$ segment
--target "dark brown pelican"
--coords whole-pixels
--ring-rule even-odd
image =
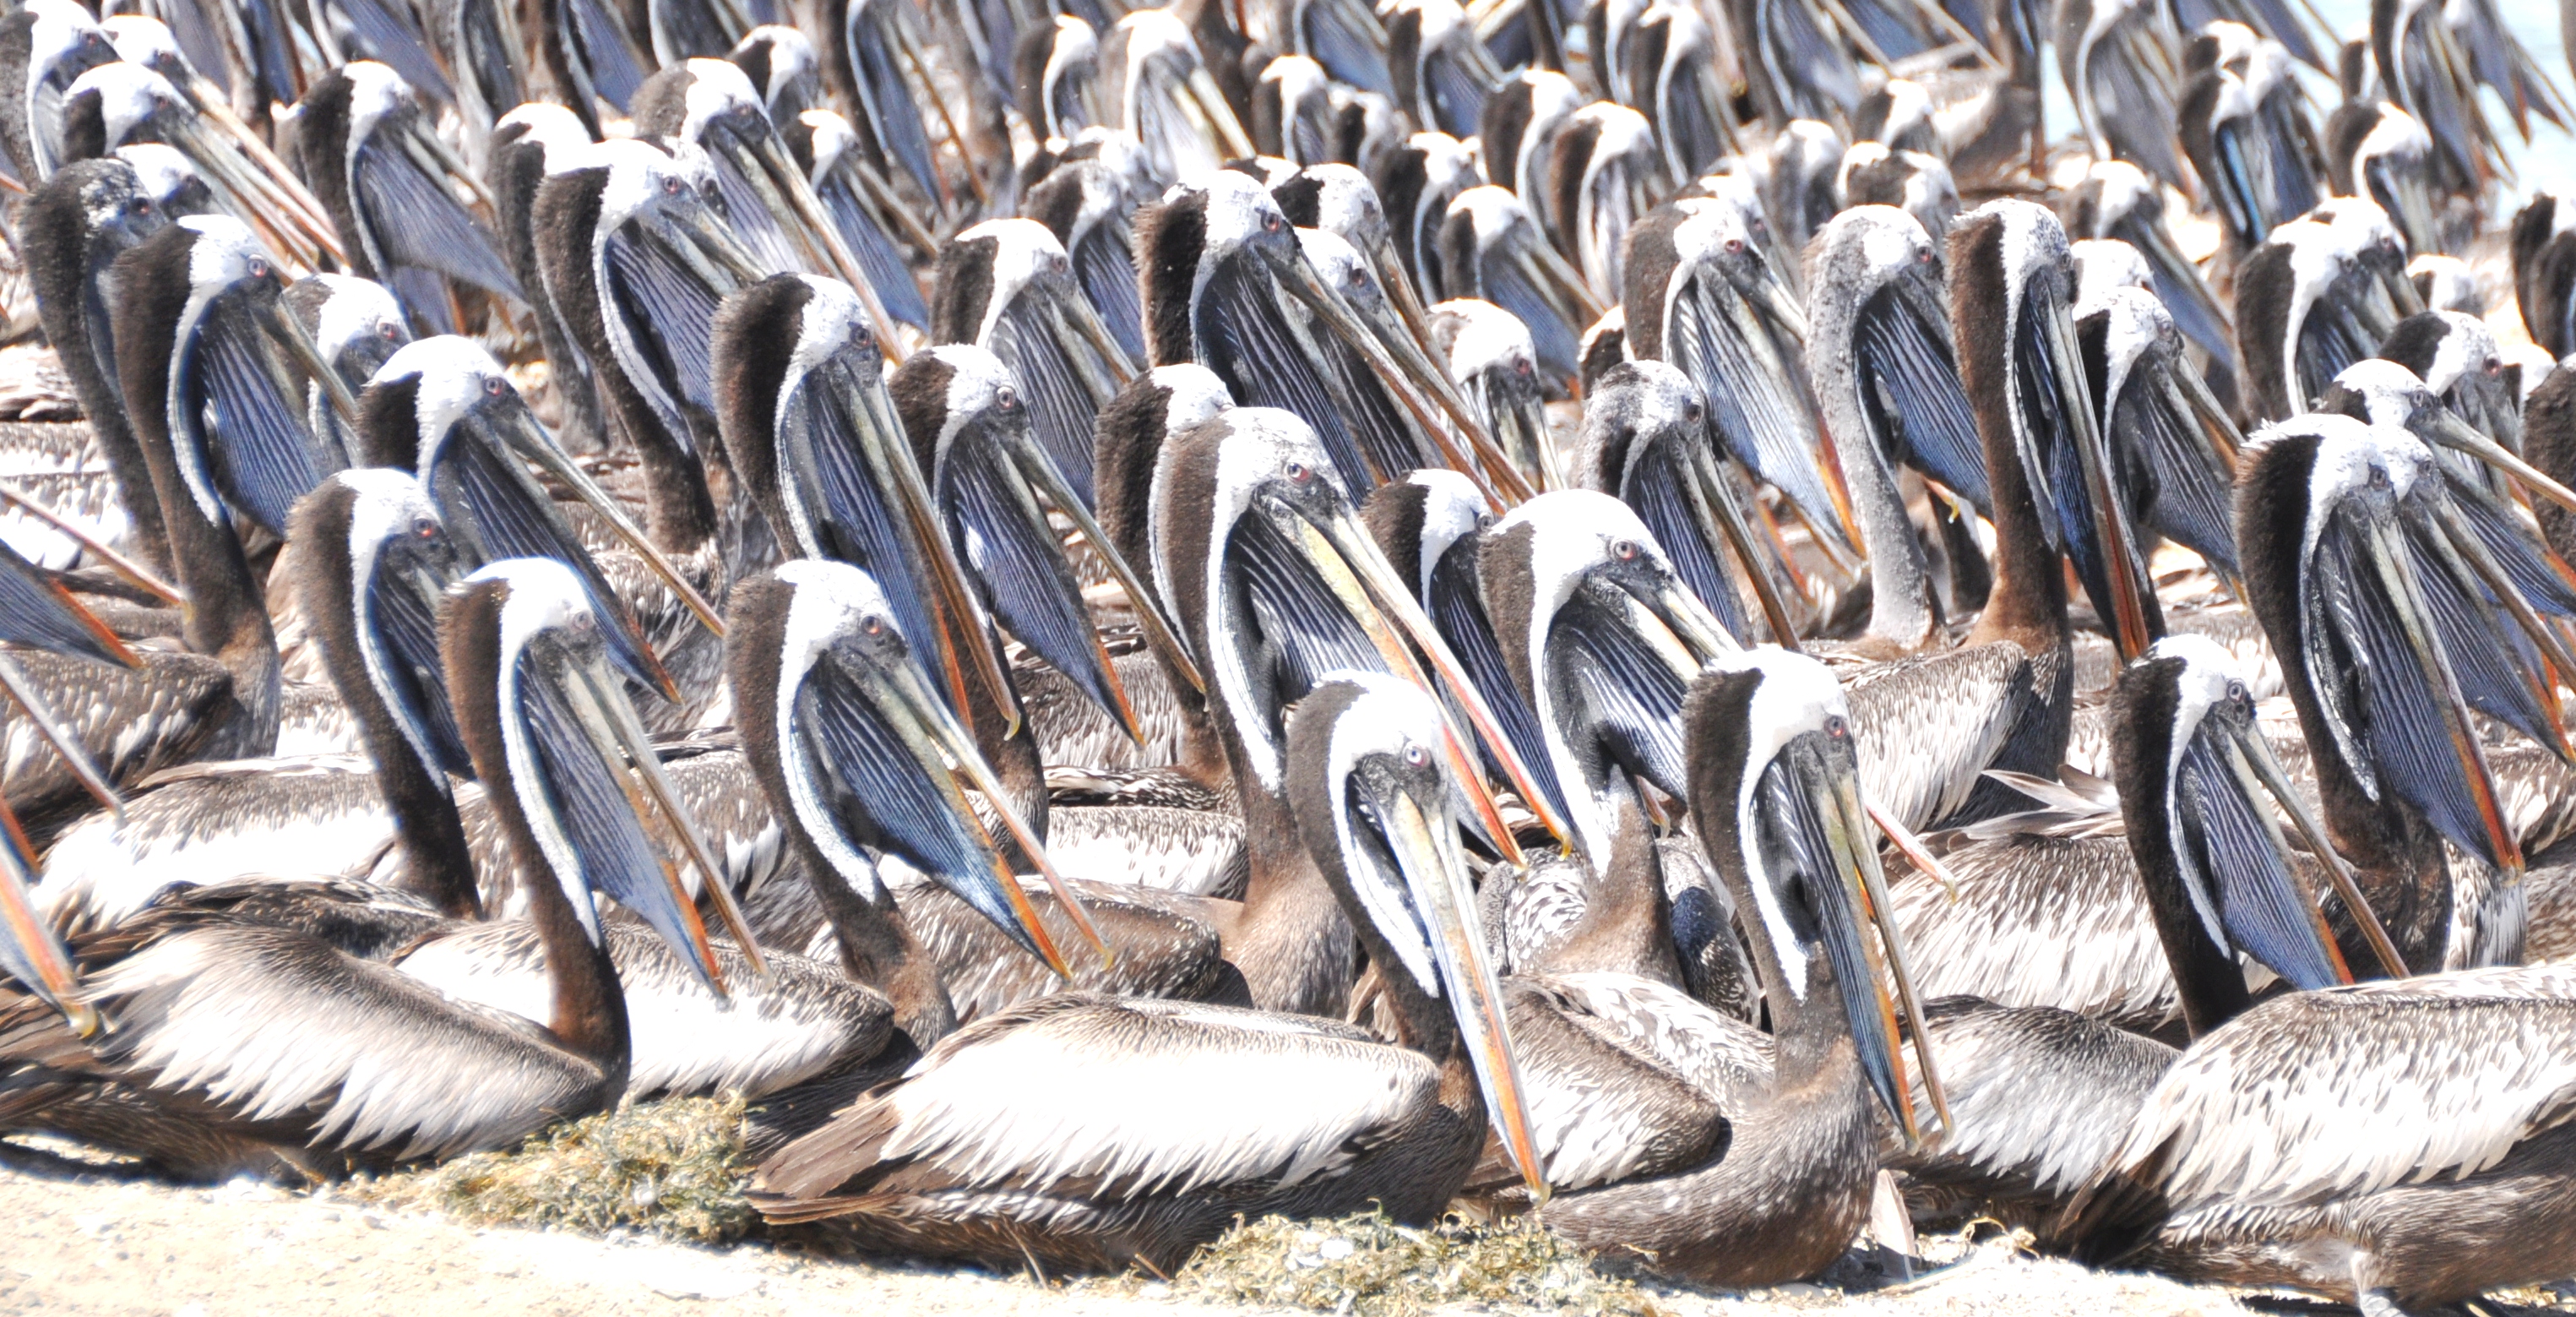
[[[1056,14],[1049,22],[1033,25],[1020,34],[1012,54],[1014,96],[1021,113],[1029,120],[1038,138],[1071,137],[1093,122],[1092,91],[1098,75],[1098,36],[1087,21],[1072,14]]]
[[[131,528],[131,544],[141,561],[159,573],[170,571],[170,547],[143,453],[133,433],[119,384],[106,277],[115,258],[164,226],[168,218],[130,164],[111,158],[66,165],[34,191],[21,211],[15,235],[47,337],[72,385],[111,474]]]
[[[1844,1252],[1865,1216],[1877,1163],[1874,1107],[1895,1115],[1911,1140],[1913,1125],[1889,999],[1878,983],[1863,912],[1875,910],[1898,966],[1904,955],[1884,918],[1883,888],[1861,792],[1853,727],[1832,674],[1814,659],[1759,649],[1719,661],[1693,684],[1685,711],[1690,808],[1707,852],[1749,932],[1774,1030],[1769,1039],[1704,1009],[1674,1015],[1668,1034],[1636,1017],[1653,1004],[1519,997],[1514,1024],[1547,1011],[1555,1028],[1526,1032],[1578,1050],[1529,1065],[1535,1134],[1560,1194],[1537,1211],[1547,1226],[1594,1250],[1632,1250],[1657,1269],[1709,1284],[1771,1284],[1815,1273]],[[1568,1071],[1612,1089],[1569,1102]],[[1714,1120],[1675,1120],[1679,1108],[1723,1117],[1723,1136],[1709,1139]],[[1640,1125],[1683,1137],[1636,1139]],[[1649,1062],[1641,1068],[1627,1049],[1642,1045]],[[1567,1038],[1588,1025],[1596,1042]]]
[[[2402,318],[2420,309],[2412,284],[2403,275],[2405,256],[2397,233],[2375,203],[2355,198],[2334,198],[2309,215],[2279,226],[2245,263],[2238,276],[2235,306],[2239,352],[2246,372],[2248,408],[2259,418],[2284,419],[2303,413],[2345,367],[2372,354]]]
[[[360,60],[318,78],[299,104],[297,142],[301,168],[350,252],[352,271],[391,288],[424,333],[454,332],[459,324],[450,281],[524,304],[526,297],[491,235],[454,197],[452,179],[480,182],[435,132],[404,80],[384,64]]]
[[[2182,255],[2165,221],[2165,197],[2138,167],[2122,161],[2096,162],[2075,189],[2066,222],[2071,237],[2081,240],[2115,239],[2129,244],[2145,261],[2151,273],[2153,291],[2182,330],[2212,361],[2213,372],[2224,369],[2226,389],[2233,391],[2235,344],[2229,316],[2196,265]],[[2213,377],[2213,389],[2223,382]]]
[[[569,169],[594,140],[580,118],[561,105],[532,101],[501,116],[490,131],[485,181],[492,198],[494,227],[501,252],[536,316],[539,337],[549,368],[549,391],[558,399],[561,418],[558,431],[569,452],[593,452],[605,447],[609,439],[589,360],[576,345],[546,289],[538,258],[532,211],[538,188],[548,175]]]
[[[47,181],[67,160],[64,141],[64,105],[70,86],[89,69],[121,59],[106,34],[87,9],[70,0],[33,0],[0,21],[0,85],[12,89],[0,102],[0,149],[5,149],[15,177],[31,189]]]
[[[1651,125],[1636,110],[1598,101],[1575,112],[1555,136],[1545,175],[1550,197],[1544,211],[1558,250],[1577,266],[1596,297],[1606,304],[1617,300],[1625,285],[1621,262],[1626,230],[1652,207],[1650,198],[1662,190],[1662,168]]]
[[[1332,1214],[1375,1202],[1400,1220],[1427,1220],[1443,1209],[1476,1163],[1490,1115],[1535,1188],[1543,1192],[1499,992],[1478,931],[1451,798],[1479,784],[1451,776],[1443,714],[1416,688],[1384,679],[1327,681],[1302,700],[1287,726],[1285,803],[1300,844],[1380,972],[1401,1040],[1392,1046],[1335,1021],[1205,1006],[1060,995],[983,1020],[944,1041],[900,1084],[877,1092],[769,1160],[758,1183],[771,1220],[820,1222],[872,1247],[1014,1265],[1115,1269],[1138,1262],[1166,1271],[1245,1213]],[[1034,1082],[1054,1094],[1043,1122],[1013,1096]]]
[[[645,917],[709,988],[721,992],[719,967],[669,861],[659,855],[621,780],[629,749],[650,752],[617,736],[609,701],[622,708],[577,583],[557,565],[506,564],[472,581],[449,610],[439,645],[461,734],[522,861],[543,879],[530,885],[529,905],[548,968],[551,997],[542,1025],[450,999],[388,966],[360,959],[305,933],[171,910],[147,914],[80,948],[89,1000],[118,1027],[92,1043],[77,1038],[52,1008],[28,1001],[9,1010],[0,1049],[61,1071],[119,1083],[194,1117],[292,1151],[365,1162],[399,1161],[507,1145],[565,1116],[611,1104],[628,1086],[631,1036],[626,1007],[591,893],[600,890]]]

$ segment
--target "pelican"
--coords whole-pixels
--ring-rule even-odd
[[[1331,160],[1336,115],[1331,102],[1329,78],[1317,62],[1301,55],[1282,55],[1264,67],[1256,84],[1250,133],[1255,144],[1264,155],[1280,157],[1300,166]]]
[[[2199,62],[2182,94],[2179,113],[2183,147],[2202,183],[2213,193],[2232,253],[2240,257],[2264,242],[2273,228],[2317,206],[2319,174],[2324,173],[2315,134],[2302,109],[2287,55],[2278,44],[2255,39],[2241,25],[2220,22],[2194,41],[2188,59]]]
[[[1821,418],[1832,441],[1872,575],[1871,615],[1861,652],[1883,658],[1925,649],[1932,641],[1940,604],[1925,549],[1914,529],[1898,483],[1900,467],[1909,466],[1939,482],[1975,508],[1991,508],[1991,498],[1976,418],[1960,385],[1939,251],[1918,219],[1895,208],[1863,206],[1834,217],[1811,244],[1805,280],[1815,312],[1806,355]]]
[[[1089,158],[1066,159],[1025,193],[1026,214],[1047,228],[1062,249],[1081,294],[1128,362],[1140,362],[1146,357],[1138,278],[1134,262],[1131,220],[1134,204],[1127,181],[1115,165],[1095,154]]]
[[[268,228],[281,245],[299,256],[332,255],[339,250],[329,222],[303,188],[240,154],[234,126],[211,125],[188,97],[158,74],[133,64],[109,63],[85,71],[65,93],[62,112],[65,160],[97,158],[134,143],[160,143],[181,151],[234,217]]]
[[[1386,45],[1392,93],[1399,107],[1424,128],[1462,138],[1475,134],[1488,94],[1501,79],[1474,24],[1456,0],[1405,0],[1390,6],[1386,22]]]
[[[1326,1216],[1373,1202],[1401,1221],[1427,1221],[1443,1209],[1475,1165],[1490,1115],[1535,1189],[1542,1185],[1499,989],[1471,919],[1474,900],[1458,839],[1451,794],[1478,784],[1449,776],[1439,707],[1418,691],[1385,680],[1335,679],[1316,687],[1290,718],[1285,755],[1298,844],[1381,971],[1402,1042],[1389,1045],[1335,1021],[1214,1007],[1061,995],[983,1020],[942,1042],[901,1083],[874,1094],[765,1162],[757,1185],[772,1221],[829,1221],[834,1232],[878,1248],[1012,1265],[1032,1259],[1060,1268],[1113,1269],[1139,1262],[1166,1271],[1245,1213]],[[1055,1094],[1043,1121],[1008,1096],[1034,1081]],[[1022,1185],[1009,1195],[971,1191]]]
[[[391,287],[426,333],[452,332],[457,326],[447,279],[524,304],[525,296],[490,234],[452,195],[450,177],[472,177],[423,120],[409,85],[385,64],[359,60],[317,79],[298,107],[299,143],[303,171],[350,250],[355,273]]]
[[[1685,199],[1658,208],[1630,231],[1625,258],[1629,352],[1640,361],[1663,361],[1679,369],[1706,398],[1710,427],[1737,462],[1787,495],[1819,540],[1841,540],[1841,518],[1819,463],[1814,404],[1797,384],[1798,344],[1807,330],[1806,320],[1736,207],[1716,199]]]
[[[1637,104],[1656,125],[1668,178],[1695,178],[1729,152],[1737,136],[1731,93],[1718,72],[1720,40],[1706,15],[1696,6],[1658,2],[1647,7],[1628,40],[1627,55],[1633,66],[1629,79]]]
[[[2183,165],[2176,155],[2176,74],[2164,27],[2166,20],[2154,5],[2132,0],[2076,0],[2056,10],[2054,44],[2060,56],[2059,72],[2097,160],[2117,158],[2133,162],[2158,179],[2178,188],[2187,182]]]
[[[1762,171],[1758,177],[1763,207],[1787,252],[1801,251],[1807,240],[1844,206],[1836,190],[1847,145],[1830,124],[1803,117],[1780,128],[1761,159]]]
[[[2384,340],[2376,354],[2411,370],[2452,412],[2510,451],[2521,450],[2521,399],[2512,390],[2504,354],[2486,323],[2473,313],[2435,308],[2406,318]]]
[[[1542,490],[1561,487],[1564,475],[1543,403],[1547,392],[1531,331],[1517,316],[1490,302],[1477,299],[1450,299],[1428,307],[1432,345],[1448,364],[1452,378],[1504,453]]]
[[[486,180],[499,248],[536,317],[539,338],[549,369],[549,390],[557,397],[562,418],[558,429],[568,451],[595,452],[608,444],[608,430],[588,360],[577,346],[547,290],[538,260],[533,215],[535,196],[546,176],[569,169],[595,140],[579,118],[561,105],[540,102],[521,105],[500,117],[489,134]]]
[[[1022,31],[1012,55],[1014,99],[1040,138],[1071,137],[1093,122],[1092,97],[1098,73],[1098,36],[1090,23],[1072,14],[1057,14],[1049,21]]]
[[[1478,129],[1486,178],[1493,184],[1513,190],[1546,232],[1555,229],[1546,209],[1550,196],[1549,181],[1554,139],[1584,102],[1572,81],[1561,71],[1530,67],[1512,74],[1489,96]]]
[[[2071,310],[2088,379],[2098,381],[2097,418],[2130,525],[2183,544],[2225,575],[2236,571],[2229,502],[2234,453],[2243,443],[2227,411],[2186,357],[2183,337],[2155,295],[2139,287],[2111,287],[2080,300]]]
[[[2236,344],[2228,315],[2195,264],[2183,256],[2166,222],[2166,201],[2143,172],[2125,161],[2096,162],[2075,189],[2067,220],[2070,236],[2082,240],[2114,239],[2128,244],[2148,265],[2154,292],[2176,324],[2211,362],[2212,388],[2232,394]]]
[[[69,159],[65,152],[65,104],[70,86],[89,69],[119,60],[108,35],[83,7],[69,0],[34,0],[0,21],[0,83],[13,91],[0,99],[0,143],[17,178],[30,188],[45,182]]]
[[[2247,377],[2249,407],[2259,418],[2284,419],[2305,411],[2341,370],[2371,353],[2404,316],[2415,311],[2413,286],[2403,278],[2404,255],[2397,233],[2375,203],[2353,198],[2336,198],[2299,220],[2281,225],[2239,270],[2235,305],[2238,342]]]
[[[623,115],[655,62],[637,50],[618,12],[602,0],[540,0],[537,40],[538,57],[589,136],[596,141],[603,131],[598,105],[603,101]]]
[[[1909,212],[1934,235],[1943,234],[1961,208],[1957,186],[1948,167],[1939,157],[1915,151],[1891,151],[1878,143],[1856,141],[1846,152],[1836,188],[1844,195],[1846,208],[1875,204],[1890,205]]]
[[[1597,299],[1615,302],[1625,285],[1621,265],[1623,240],[1629,226],[1651,208],[1650,197],[1660,190],[1662,167],[1650,124],[1636,111],[1610,103],[1594,103],[1576,111],[1555,136],[1545,176],[1550,195],[1545,209],[1557,247],[1580,270]]]
[[[1048,227],[1031,219],[990,220],[961,232],[943,248],[931,303],[933,340],[984,348],[1002,360],[1025,392],[1036,439],[1058,477],[1058,483],[1088,509],[1093,484],[1092,437],[1096,414],[1120,389],[1133,365],[1076,283],[1069,256]]]
[[[2530,338],[2554,358],[2576,350],[2576,235],[2576,196],[2563,200],[2552,190],[2542,189],[2514,216],[2509,229],[2509,246],[2518,309]]]
[[[581,590],[563,571],[503,564],[474,579],[449,611],[439,642],[461,734],[522,862],[542,877],[527,893],[534,931],[544,948],[552,1002],[541,1024],[453,1000],[401,973],[292,930],[193,916],[183,906],[125,923],[86,971],[88,1001],[118,1027],[90,1042],[79,1038],[52,1007],[28,1001],[10,1009],[0,1050],[130,1089],[203,1120],[294,1152],[383,1164],[509,1145],[558,1119],[613,1103],[628,1086],[632,1030],[591,892],[602,891],[645,917],[709,990],[721,991],[721,971],[697,918],[618,783],[627,751],[600,710],[617,696],[589,630]]]
[[[1490,185],[1468,189],[1451,201],[1437,241],[1444,297],[1479,299],[1504,308],[1521,321],[1534,346],[1543,344],[1544,386],[1558,395],[1568,394],[1575,374],[1578,327],[1595,313],[1591,294],[1546,241],[1545,233],[1515,193]]]
[[[1413,289],[1430,294],[1446,286],[1439,265],[1438,235],[1455,199],[1480,183],[1474,157],[1461,142],[1443,133],[1413,133],[1367,176],[1380,206],[1397,255]],[[1318,218],[1319,227],[1335,227],[1330,220]]]
[[[1393,89],[1387,61],[1387,36],[1371,6],[1347,0],[1293,0],[1283,7],[1275,41],[1283,50],[1317,60],[1335,81],[1364,92],[1384,96]]]
[[[169,219],[129,164],[115,158],[67,164],[33,192],[21,213],[15,235],[34,293],[40,320],[77,397],[117,488],[138,557],[157,572],[170,570],[170,546],[149,472],[130,423],[118,379],[117,352],[111,328],[107,272],[122,253],[160,230]]]
[[[1638,519],[1674,557],[1680,576],[1707,605],[1732,640],[1751,632],[1736,572],[1748,575],[1772,570],[1752,540],[1741,492],[1717,463],[1706,401],[1687,377],[1665,363],[1642,359],[1612,367],[1595,383],[1569,470],[1569,485],[1611,496],[1636,509]],[[1771,611],[1766,594],[1765,619],[1775,631],[1786,631],[1790,620]],[[1730,555],[1738,561],[1736,571],[1726,565]]]
[[[928,306],[892,231],[901,229],[914,244],[936,247],[918,227],[906,228],[902,220],[909,215],[883,178],[863,159],[856,131],[848,120],[828,110],[809,110],[779,130],[796,161],[806,169],[814,196],[891,320],[925,330],[929,323]]]
[[[401,304],[390,291],[376,281],[337,274],[314,274],[289,286],[282,297],[283,303],[313,341],[318,356],[337,378],[339,389],[328,389],[316,378],[305,385],[305,423],[323,449],[358,456],[358,443],[335,408],[338,396],[356,394],[394,352],[412,340]]]
[[[1761,649],[1720,661],[1691,686],[1686,713],[1690,808],[1708,855],[1744,917],[1764,984],[1773,1033],[1672,1003],[1656,1026],[1639,1017],[1660,1004],[1642,993],[1620,1001],[1602,974],[1569,976],[1580,995],[1516,994],[1515,1036],[1545,1037],[1567,1051],[1528,1054],[1533,1131],[1559,1195],[1536,1210],[1539,1220],[1590,1250],[1631,1249],[1657,1270],[1707,1284],[1766,1285],[1815,1273],[1844,1252],[1865,1216],[1877,1163],[1874,1112],[1883,1108],[1914,1135],[1894,1026],[1862,925],[1880,881],[1862,804],[1853,726],[1832,675],[1813,659]],[[1649,1081],[1608,1068],[1643,1048]],[[1638,1139],[1639,1125],[1670,1137]]]
[[[812,43],[799,28],[772,23],[753,27],[724,57],[742,71],[757,93],[771,121],[781,131],[806,111],[822,107],[824,100],[819,58]]]
[[[2414,254],[2434,254],[2444,250],[2438,225],[2441,194],[2435,183],[2432,139],[2414,118],[2395,106],[2382,103],[2375,105],[2346,105],[2328,122],[2330,180],[2339,195],[2367,196],[2391,216]]]
[[[1166,185],[1190,181],[1228,160],[1254,156],[1253,146],[1209,68],[1189,26],[1167,9],[1139,9],[1119,18],[1102,42],[1103,104],[1116,110],[1115,122],[1143,145],[1151,176]]]

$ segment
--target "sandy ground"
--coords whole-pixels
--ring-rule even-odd
[[[1096,1281],[1067,1285],[910,1264],[811,1259],[755,1243],[711,1250],[650,1240],[476,1228],[433,1216],[391,1214],[328,1195],[289,1192],[245,1181],[209,1189],[99,1178],[12,1153],[0,1171],[0,1218],[12,1222],[12,1246],[0,1255],[0,1313],[116,1317],[137,1314],[201,1317],[320,1313],[361,1317],[500,1312],[592,1317],[680,1313],[718,1315],[974,1314],[978,1317],[1116,1317],[1245,1311],[1193,1302],[1156,1283]],[[1864,1294],[1806,1285],[1744,1296],[1658,1291],[1658,1302],[1679,1317],[1785,1312],[2018,1317],[2080,1313],[2170,1317],[2251,1312],[2227,1292],[2025,1258],[1992,1244],[1908,1286]]]

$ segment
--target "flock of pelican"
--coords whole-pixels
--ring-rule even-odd
[[[2571,110],[2486,0],[2393,0],[2340,48],[2283,0],[1196,0],[1122,12],[1093,0],[531,0],[13,0],[0,24],[9,245],[83,421],[1,428],[0,1130],[70,1137],[175,1176],[330,1176],[496,1148],[631,1097],[743,1093],[759,1211],[876,1251],[1058,1269],[1169,1269],[1248,1215],[1526,1213],[1583,1247],[1725,1287],[1815,1275],[1892,1195],[1920,1219],[1992,1216],[2082,1260],[2320,1293],[2386,1315],[2576,1270],[2576,922],[2576,777],[2561,687],[2576,685],[2575,193],[2513,203],[2504,136]],[[2078,122],[2047,123],[2042,54],[2052,53]]]

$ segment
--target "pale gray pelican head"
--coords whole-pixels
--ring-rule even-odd
[[[1429,307],[1432,343],[1449,367],[1450,375],[1504,453],[1529,476],[1532,487],[1543,491],[1563,486],[1564,475],[1545,408],[1547,391],[1531,332],[1520,318],[1487,300],[1454,298]]]
[[[725,57],[743,71],[757,92],[773,124],[782,127],[806,111],[824,105],[819,59],[813,44],[798,27],[770,23],[752,28]]]
[[[1678,370],[1660,361],[1640,360],[1614,366],[1599,379],[1589,398],[1568,477],[1570,486],[1612,496],[1630,508],[1674,564],[1681,577],[1735,638],[1750,634],[1736,580],[1742,566],[1760,562],[1769,571],[1770,556],[1755,538],[1734,479],[1719,467],[1705,399],[1696,386]]]

